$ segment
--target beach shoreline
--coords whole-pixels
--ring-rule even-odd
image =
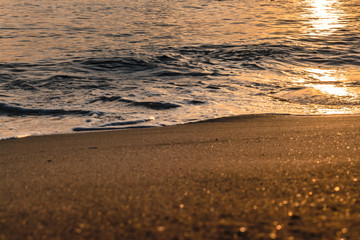
[[[103,131],[58,135],[38,136],[0,141],[0,239],[250,239],[360,239],[360,233],[357,229],[360,223],[360,146],[360,115],[297,116],[264,114],[222,118],[195,123],[166,127],[112,131]]]

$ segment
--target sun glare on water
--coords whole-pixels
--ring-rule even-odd
[[[319,84],[316,84],[312,83],[307,85],[326,94],[341,97],[350,96],[354,95],[345,87],[342,87],[337,84],[339,83],[346,82],[347,79],[341,71],[332,70],[316,69],[309,69],[309,76],[317,82]]]
[[[328,105],[331,105],[332,111],[328,113],[340,113],[349,111],[345,106],[356,104],[359,94],[359,88],[353,85],[354,80],[353,71],[336,66],[333,69],[329,68],[324,69],[319,66],[311,66],[303,68],[301,67],[297,70],[303,73],[293,78],[293,82],[297,83],[307,89],[298,92],[305,96],[297,96],[297,98],[304,99],[308,99],[307,103],[313,99],[315,104],[318,104],[318,109],[326,109]],[[309,44],[313,44],[315,49],[319,47],[317,43],[321,42],[325,43],[321,47],[325,47],[327,42],[331,42],[339,34],[339,30],[346,28],[346,13],[342,10],[340,1],[336,0],[305,0],[305,7],[303,12],[304,26],[303,35],[310,39],[317,39],[312,43],[310,40]],[[325,59],[326,55],[322,55],[318,57]],[[339,109],[335,109],[337,105]]]
[[[319,35],[324,36],[332,34],[335,31],[343,27],[343,25],[340,20],[342,14],[341,10],[337,8],[338,0],[309,0],[308,2],[310,13],[304,16],[309,19],[310,26],[309,33],[311,35]]]
[[[331,95],[339,97],[343,97],[347,96],[352,95],[346,88],[336,86],[328,84],[324,85],[319,84],[315,85],[311,85],[314,89],[318,90],[328,95]]]

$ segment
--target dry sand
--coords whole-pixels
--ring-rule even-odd
[[[0,239],[224,239],[360,239],[360,116],[290,116],[260,115],[228,118],[200,123],[169,127],[35,137],[0,141]]]

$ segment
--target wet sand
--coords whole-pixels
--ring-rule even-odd
[[[360,239],[360,116],[290,116],[261,115],[226,118],[200,123],[169,127],[34,137],[0,141],[0,239],[229,239]]]

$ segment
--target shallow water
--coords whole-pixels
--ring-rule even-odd
[[[205,0],[143,0],[133,1],[103,0],[60,1],[40,0],[2,0],[0,6],[0,138],[17,137],[29,135],[64,133],[79,130],[173,125],[231,115],[266,113],[289,114],[305,114],[360,113],[359,103],[360,71],[360,20],[360,0],[227,0],[223,1]]]

